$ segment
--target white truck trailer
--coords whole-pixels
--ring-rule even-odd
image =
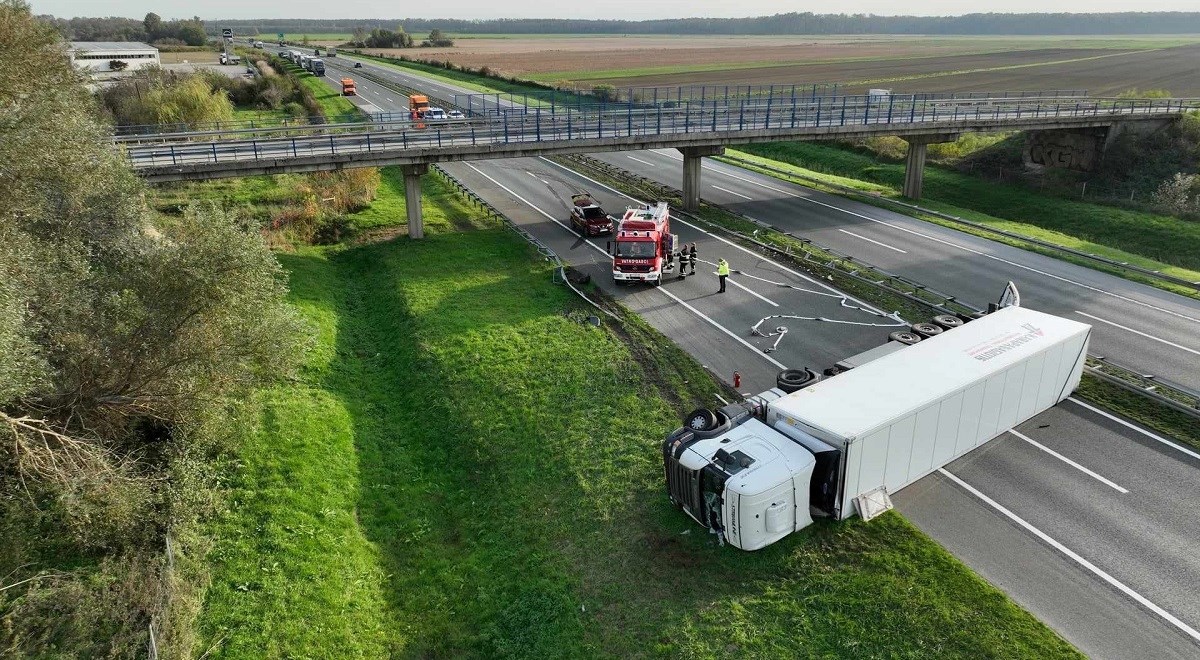
[[[893,493],[1063,400],[1078,386],[1086,357],[1091,326],[1016,306],[1003,308],[910,345],[894,342],[840,362],[853,368],[824,379],[809,370],[808,383],[789,392],[776,388],[715,411],[697,411],[663,442],[664,466],[670,499],[690,516],[737,548],[756,551],[811,523],[814,516],[843,519],[856,514],[860,495]]]

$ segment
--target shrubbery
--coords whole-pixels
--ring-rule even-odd
[[[257,230],[213,205],[188,206],[178,217],[161,218],[144,204],[145,188],[110,146],[111,128],[96,119],[98,106],[62,53],[62,45],[53,30],[36,22],[22,1],[0,0],[0,42],[22,46],[0,50],[0,164],[7,201],[0,209],[0,539],[0,654],[9,657],[131,657],[145,653],[148,621],[157,616],[160,634],[167,629],[163,535],[196,514],[211,457],[233,397],[258,383],[289,373],[302,349],[303,326],[284,300],[284,276]],[[168,109],[160,115],[141,105],[130,116],[179,118],[229,99],[186,83],[150,90]]]

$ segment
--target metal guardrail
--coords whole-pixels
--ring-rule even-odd
[[[809,239],[774,230],[780,236],[785,236],[800,244],[794,251],[790,244],[775,245],[759,232],[748,234],[721,225],[694,214],[673,210],[675,214],[686,216],[690,220],[738,239],[768,253],[835,271],[842,275],[927,307],[936,313],[961,314],[969,315],[984,310],[972,304],[823,245]],[[1168,380],[1115,362],[1105,357],[1088,354],[1086,371],[1093,376],[1182,413],[1200,419],[1200,392]],[[683,192],[582,154],[563,157],[575,164],[629,183],[648,191],[681,198]],[[757,225],[764,224],[718,205],[712,205],[726,213]]]
[[[883,202],[933,216],[995,235],[1022,241],[1042,248],[1093,261],[1105,266],[1139,274],[1200,291],[1200,281],[1192,281],[1153,270],[1082,251],[1054,244],[1047,241],[1000,229],[900,200],[871,195],[849,187],[816,179],[794,172],[759,163],[735,156],[721,156],[727,160],[835,189],[845,194],[871,202]]]
[[[308,129],[319,135],[281,139],[225,140],[127,148],[133,167],[269,160],[301,156],[353,154],[426,148],[439,149],[454,146],[472,146],[593,139],[718,134],[733,140],[738,131],[776,131],[791,138],[806,133],[820,134],[822,129],[885,126],[892,130],[955,130],[960,123],[966,131],[973,121],[977,126],[1025,125],[1020,122],[1061,119],[1119,119],[1127,117],[1166,118],[1200,107],[1200,100],[1172,99],[1133,101],[1057,101],[998,99],[921,101],[893,96],[886,102],[867,96],[843,96],[776,104],[740,100],[736,105],[686,104],[681,108],[624,109],[620,111],[577,112],[538,108],[517,113],[505,112],[486,120],[436,122],[427,120],[406,128],[340,133],[338,125],[325,125]]]

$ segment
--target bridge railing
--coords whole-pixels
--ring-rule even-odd
[[[953,131],[956,124],[1046,119],[1139,116],[1167,116],[1200,107],[1200,100],[1178,99],[994,99],[919,99],[915,97],[854,95],[780,102],[743,99],[736,102],[688,102],[676,107],[633,108],[626,104],[616,110],[601,109],[589,112],[560,112],[539,108],[451,122],[401,121],[390,124],[327,125],[309,134],[266,137],[252,135],[238,139],[124,146],[135,167],[241,161],[402,150],[625,137],[772,130],[796,132],[808,129],[887,125],[909,128],[936,123],[936,131]]]

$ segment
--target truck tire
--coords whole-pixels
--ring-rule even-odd
[[[694,436],[699,439],[706,439],[716,437],[725,433],[733,426],[732,422],[729,416],[719,410],[714,413],[715,421],[714,425],[710,428],[702,431],[694,431]]]
[[[922,337],[914,333],[906,331],[897,331],[889,334],[889,340],[908,345],[912,345],[921,341]]]
[[[952,315],[940,315],[933,317],[932,322],[946,330],[947,330],[964,325],[964,321],[956,316]]]
[[[698,433],[708,431],[716,427],[718,422],[716,414],[710,409],[703,408],[694,410],[684,418],[684,427],[694,432]]]
[[[821,380],[821,375],[808,368],[803,369],[786,369],[781,371],[777,376],[777,388],[787,393],[795,392]]]
[[[929,338],[942,333],[943,329],[939,326],[929,323],[917,323],[910,326],[910,330],[923,338]]]

